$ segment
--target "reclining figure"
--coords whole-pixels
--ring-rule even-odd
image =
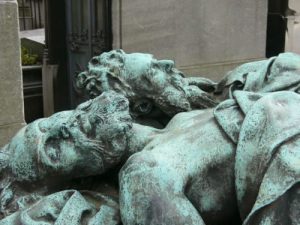
[[[4,217],[0,224],[165,224],[241,224],[245,225],[260,224],[299,224],[300,190],[300,140],[300,113],[299,76],[300,60],[299,56],[287,54],[262,62],[242,66],[230,74],[218,85],[203,79],[194,79],[178,78],[184,84],[165,82],[171,91],[163,94],[163,101],[151,97],[151,84],[145,92],[133,83],[129,82],[129,74],[139,80],[151,66],[144,59],[140,61],[136,60],[126,65],[127,74],[115,74],[107,80],[102,77],[101,83],[93,84],[105,65],[102,61],[93,73],[86,72],[82,87],[93,91],[95,99],[78,106],[75,110],[56,114],[49,118],[36,121],[21,130],[1,152],[1,211]],[[97,175],[105,173],[119,165],[123,166],[119,174],[119,207],[116,199],[101,194],[92,187],[85,187],[85,191],[81,191],[73,186],[63,182],[77,178]],[[129,115],[129,105],[132,115],[156,118],[154,111],[159,110],[159,115],[165,114],[172,117],[164,129],[158,129],[133,122]],[[200,99],[213,105],[221,101],[216,107],[204,109],[209,106],[204,104],[195,105],[195,99]],[[185,101],[189,107],[184,108],[180,102],[172,98],[173,93]],[[123,81],[117,85],[114,81],[114,76]],[[158,97],[166,87],[156,94],[156,87],[152,89]],[[150,109],[144,110],[144,101]],[[128,89],[121,88],[125,82]],[[129,98],[128,102],[120,93]],[[169,76],[166,72],[161,77]],[[110,52],[102,57],[107,58]],[[127,56],[121,52],[126,60]],[[189,92],[191,86],[194,91]],[[160,79],[153,83],[159,83]]]
[[[167,117],[171,118],[178,113],[188,111],[195,109],[209,108],[217,105],[217,101],[213,98],[212,93],[216,87],[216,83],[208,79],[199,77],[189,78],[185,78],[182,72],[176,69],[172,60],[158,60],[149,54],[137,53],[127,54],[121,50],[113,50],[113,51],[96,56],[90,60],[87,71],[81,73],[77,76],[76,83],[77,88],[92,98],[99,95],[104,91],[113,90],[124,95],[130,102],[131,114],[137,117],[148,118],[154,118],[157,120]]]

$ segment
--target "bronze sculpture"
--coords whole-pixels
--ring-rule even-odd
[[[203,78],[184,78],[179,71],[172,67],[172,62],[166,61],[159,62],[146,54],[128,55],[121,51],[113,51],[91,60],[90,70],[78,76],[78,87],[84,89],[93,97],[103,94],[95,99],[81,105],[74,111],[59,113],[50,118],[35,122],[21,131],[1,152],[1,212],[5,214],[0,224],[29,224],[35,222],[45,224],[137,224],[298,224],[300,199],[299,194],[299,145],[300,98],[298,93],[300,77],[300,59],[298,55],[284,54],[276,58],[241,66],[227,76],[218,84]],[[65,184],[79,178],[101,174],[118,165],[123,168],[119,174],[119,193],[121,217],[116,199],[100,194],[97,188],[79,192],[75,185]],[[159,117],[168,117],[166,126],[162,129],[141,125],[150,117],[150,125]],[[44,160],[31,160],[36,156],[40,159],[40,152],[45,152],[50,164]],[[129,109],[134,118],[135,122],[129,117]],[[93,177],[94,182],[99,182],[98,177]],[[90,142],[91,136],[96,141]],[[49,140],[42,143],[38,140]],[[89,139],[81,139],[86,135]]]

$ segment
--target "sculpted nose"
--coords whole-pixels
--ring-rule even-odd
[[[175,63],[173,62],[175,61],[169,60],[161,60],[157,61],[157,63],[161,68],[162,69],[166,71],[167,72],[171,72],[171,71],[173,68]]]

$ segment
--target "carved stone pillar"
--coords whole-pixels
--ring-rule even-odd
[[[17,0],[0,0],[0,32],[1,30],[0,39],[0,148],[25,124],[24,119],[24,112],[23,95],[21,61],[19,32],[18,11]]]

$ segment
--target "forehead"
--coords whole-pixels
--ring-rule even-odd
[[[132,53],[130,54],[126,54],[124,65],[125,65],[126,70],[132,74],[136,75],[145,73],[145,71],[149,70],[151,66],[153,61],[155,60],[151,54],[136,53]]]

